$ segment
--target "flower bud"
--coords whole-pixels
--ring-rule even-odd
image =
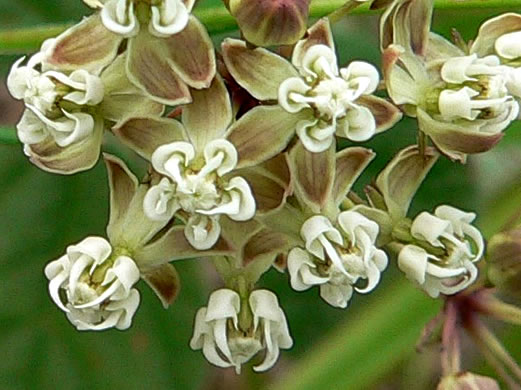
[[[310,0],[230,0],[228,4],[231,14],[236,18],[240,28],[246,40],[258,46],[283,45],[293,44],[303,36],[306,31]]]
[[[493,236],[489,242],[487,254],[488,268],[488,278],[499,290],[514,296],[521,296],[521,228],[509,231],[500,233]]]
[[[468,372],[458,374],[444,377],[437,386],[437,390],[499,390],[500,388],[498,384],[494,379],[487,377],[475,374]]]

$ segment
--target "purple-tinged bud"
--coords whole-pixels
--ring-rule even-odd
[[[237,20],[239,26],[246,40],[258,46],[283,45],[288,45],[297,42],[306,32],[310,0],[229,0],[228,6],[231,13]]]

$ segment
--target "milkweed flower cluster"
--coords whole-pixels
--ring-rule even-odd
[[[260,352],[265,358],[254,370],[263,372],[275,364],[281,351],[294,345],[282,298],[258,285],[263,275],[274,267],[286,274],[293,291],[317,288],[322,299],[335,308],[346,308],[356,293],[367,294],[377,289],[386,269],[394,265],[432,298],[458,296],[478,279],[480,261],[484,254],[484,239],[473,223],[477,215],[446,204],[411,217],[409,207],[422,182],[441,155],[463,163],[469,154],[490,150],[500,139],[504,130],[518,118],[521,95],[521,15],[506,14],[485,22],[472,43],[455,45],[430,30],[432,0],[380,1],[385,8],[381,22],[382,75],[374,65],[361,60],[339,65],[329,20],[323,17],[307,29],[309,0],[285,0],[261,5],[249,0],[224,1],[242,30],[244,40],[225,38],[217,51],[203,25],[191,14],[194,0],[84,0],[95,13],[43,45],[37,55],[15,61],[7,81],[10,93],[26,105],[16,129],[29,160],[43,170],[68,175],[89,169],[99,160],[104,133],[109,133],[148,163],[148,173],[140,181],[118,157],[103,153],[110,190],[110,214],[105,237],[90,236],[66,249],[66,253],[46,266],[50,297],[78,330],[128,329],[141,301],[136,284],[142,278],[154,291],[165,308],[173,303],[181,287],[174,260],[211,258],[223,285],[211,293],[207,305],[196,312],[190,348],[201,351],[209,363],[241,373],[241,367]],[[378,154],[360,144],[392,128],[405,115],[416,118],[421,142],[398,151],[360,196],[354,192],[353,184]],[[278,51],[265,48],[286,45]]]

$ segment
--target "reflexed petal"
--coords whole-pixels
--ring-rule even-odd
[[[206,256],[230,256],[235,250],[228,242],[221,238],[217,242],[211,250],[203,252],[194,248],[188,241],[185,236],[185,226],[174,225],[158,239],[135,250],[134,255],[135,260],[146,272],[171,261]]]
[[[205,28],[194,16],[190,16],[187,26],[180,32],[167,38],[160,39],[161,49],[161,54],[178,75],[185,83],[194,88],[200,89],[209,87],[216,72],[216,63],[213,45],[211,40]]]
[[[263,48],[257,48],[253,49],[247,48],[245,41],[228,38],[222,43],[223,56],[227,69],[236,81],[253,96],[259,100],[276,100],[279,95],[279,86],[286,80],[293,77],[297,77],[298,73],[292,65],[285,59]]]
[[[306,30],[310,0],[292,0],[272,1],[243,0],[239,1],[230,1],[229,6],[230,12],[236,19],[240,29],[246,40],[257,46],[288,45],[294,44],[297,40],[303,36]]]
[[[166,118],[150,117],[140,117],[132,118],[118,125],[113,131],[120,140],[150,162],[152,155],[160,146],[173,143],[187,140],[184,127],[178,121]]]
[[[144,30],[138,35],[128,42],[127,74],[132,83],[147,93],[149,97],[163,104],[172,105],[185,104],[191,102],[190,90],[176,70],[169,61],[168,52],[164,45],[164,39],[151,36],[148,31]]]
[[[315,213],[320,213],[327,205],[331,200],[331,193],[334,185],[335,169],[335,148],[332,144],[327,151],[320,153],[313,153],[307,150],[302,143],[298,143],[290,153],[290,167],[294,180],[294,184],[297,197],[301,200]]]
[[[422,155],[416,146],[412,146],[400,151],[378,176],[376,180],[377,187],[381,192],[385,200],[386,205],[392,218],[400,218],[406,215],[408,209],[411,201],[415,193],[438,158],[438,154],[431,148],[426,149],[425,155]]]
[[[273,157],[282,151],[287,145],[295,133],[296,124],[306,117],[306,113],[290,114],[280,107],[276,106],[258,106],[249,111],[236,122],[230,128],[226,138],[235,146],[239,154],[239,160],[237,168],[241,168],[256,165]]]
[[[101,21],[100,16],[96,14],[87,18],[78,24],[67,30],[56,38],[46,52],[44,61],[58,68],[63,71],[68,70],[84,69],[92,73],[96,73],[113,61],[117,54],[118,48],[123,38],[116,35],[104,27]]]
[[[335,175],[333,190],[332,191],[332,195],[337,205],[341,203],[347,195],[356,180],[376,155],[372,150],[359,147],[351,147],[342,150],[336,154]]]
[[[153,268],[149,271],[143,273],[142,277],[155,293],[161,301],[164,308],[166,309],[175,301],[180,289],[180,278],[174,266],[170,264],[163,264],[163,265]]]
[[[123,227],[124,217],[136,192],[138,184],[138,180],[128,168],[123,161],[116,157],[105,153],[103,156],[107,170],[107,175],[109,180],[110,196],[110,215],[109,222],[107,226],[107,234],[110,239],[115,234],[120,234],[119,232]]]
[[[401,112],[396,106],[384,99],[374,96],[362,96],[356,100],[356,104],[368,108],[371,112],[374,118],[376,127],[376,133],[380,133],[393,127],[403,116]]]
[[[487,20],[480,28],[476,38],[473,42],[470,51],[472,53],[476,53],[480,58],[490,54],[495,54],[495,43],[501,36],[521,30],[521,15],[514,13],[505,13],[494,18]],[[498,52],[497,54],[502,54]]]
[[[201,153],[210,141],[223,137],[232,120],[232,112],[230,100],[227,90],[221,77],[217,76],[208,89],[192,92],[193,103],[183,108],[182,121],[185,127],[189,137],[197,152]]]
[[[484,132],[480,131],[480,127],[483,123],[476,122],[472,123],[456,124],[438,121],[434,119],[421,109],[417,109],[418,118],[420,129],[430,136],[437,148],[451,159],[463,162],[466,160],[466,154],[481,153],[489,150],[497,144],[501,139],[503,135],[500,131],[510,124],[510,120],[500,123],[500,128],[491,133]]]

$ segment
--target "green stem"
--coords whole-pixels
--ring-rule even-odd
[[[25,54],[37,50],[44,40],[53,37],[57,35],[73,24],[68,23],[66,24],[59,24],[45,25],[27,28],[20,28],[0,31],[0,55],[13,54]],[[217,7],[203,8],[199,7],[194,10],[194,14],[205,24],[210,34],[215,34],[227,32],[236,28],[236,24],[234,19],[224,7]],[[443,0],[436,0],[434,6],[438,9],[471,9],[500,8],[503,10],[519,8],[520,4],[520,0],[469,0],[465,1]],[[313,18],[319,18],[330,14],[344,5],[347,0],[313,0],[310,7],[310,16]],[[354,14],[363,14],[374,13],[377,11],[371,11],[368,4],[364,4],[351,11]]]

